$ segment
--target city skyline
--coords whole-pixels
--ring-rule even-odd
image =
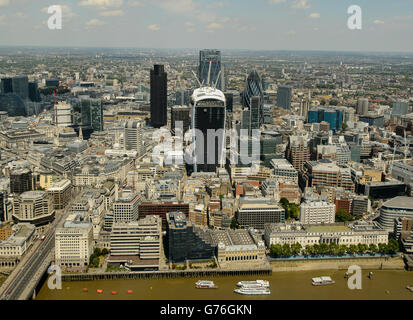
[[[251,2],[233,0],[217,2],[186,0],[152,0],[129,1],[125,0],[79,0],[64,4],[59,2],[19,0],[15,1],[1,0],[0,24],[4,32],[0,32],[0,42],[6,46],[41,46],[159,48],[206,48],[250,50],[297,50],[395,52],[413,52],[413,43],[404,40],[409,38],[409,32],[413,26],[413,4],[401,0],[392,2],[390,7],[386,1],[343,1],[339,4],[316,0],[263,0]],[[47,12],[48,6],[61,4],[63,9],[63,30],[48,30],[47,21],[50,16]],[[348,15],[347,10],[350,5],[359,5],[362,10],[362,30],[349,30],[347,26]]]

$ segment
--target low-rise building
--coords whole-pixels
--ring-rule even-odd
[[[336,244],[343,245],[373,244],[377,245],[381,243],[387,244],[389,232],[374,222],[356,222],[348,226],[338,225],[328,225],[306,226],[299,224],[265,224],[265,239],[267,248],[274,244],[294,244],[299,243],[303,247],[308,245],[336,243]]]

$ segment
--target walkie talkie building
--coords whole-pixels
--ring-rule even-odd
[[[194,172],[215,172],[217,167],[219,167],[225,158],[225,145],[224,141],[226,117],[226,103],[225,96],[220,90],[210,87],[202,87],[195,90],[191,98],[192,110],[193,136],[194,160]],[[197,138],[197,134],[202,134],[203,140]],[[208,130],[210,130],[210,134],[208,136]]]

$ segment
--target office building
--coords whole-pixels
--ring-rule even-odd
[[[53,208],[53,204],[52,199],[46,192],[42,191],[27,191],[18,196],[14,197],[13,212],[13,220],[18,223],[25,222],[33,224],[39,227],[48,224],[54,220],[55,212]]]
[[[137,194],[131,193],[129,194],[121,194],[117,201],[114,202],[113,206],[114,218],[114,222],[125,222],[134,221],[138,220],[139,216],[139,204],[141,200],[141,196]]]
[[[162,221],[162,230],[166,232],[167,220],[167,213],[174,212],[178,211],[184,213],[186,217],[189,217],[189,204],[182,201],[173,201],[175,202],[167,201],[142,201],[139,205],[139,216],[141,219],[147,216],[152,215],[156,215],[161,217]]]
[[[359,117],[359,121],[363,122],[368,123],[369,126],[375,126],[381,128],[384,126],[384,117],[383,115],[369,114],[367,115],[360,115]]]
[[[186,106],[190,105],[190,100],[192,92],[193,91],[189,90],[180,89],[176,92],[175,97],[176,95],[175,103],[176,105],[181,106]]]
[[[314,186],[341,187],[345,189],[350,191],[354,191],[355,187],[351,177],[351,172],[349,168],[344,168],[337,166],[337,164],[329,159],[324,159],[317,161],[309,161],[305,164],[304,171],[303,179],[306,181],[305,186]]]
[[[28,77],[26,76],[17,76],[12,78],[12,83],[13,93],[20,97],[23,101],[29,98],[29,84]]]
[[[177,122],[182,122],[181,126],[182,126],[183,130],[182,134],[185,135],[185,133],[189,130],[191,121],[190,117],[191,109],[191,108],[185,105],[176,105],[171,108],[171,131],[175,134],[176,134],[175,129],[178,124]]]
[[[249,75],[246,82],[246,86],[244,90],[241,94],[241,102],[244,108],[248,108],[254,116],[251,116],[251,123],[258,123],[254,126],[259,128],[263,121],[263,109],[264,97],[263,93],[264,91],[262,87],[262,82],[256,70],[253,70]],[[252,109],[256,109],[253,112]]]
[[[279,204],[270,198],[244,198],[240,200],[239,207],[237,211],[236,216],[239,225],[245,228],[251,227],[257,229],[264,229],[264,225],[267,223],[280,223],[284,222],[285,218],[285,210],[281,208]]]
[[[211,239],[204,237],[204,233],[194,226],[192,222],[188,220],[185,214],[181,212],[172,212],[167,214],[166,251],[166,255],[169,261],[175,263],[180,262],[184,262],[188,260],[207,260],[214,259],[216,247],[211,243]]]
[[[28,169],[23,168],[21,169],[17,169],[10,172],[10,192],[13,193],[20,194],[24,192],[33,190],[33,179],[32,172]]]
[[[225,91],[225,88],[223,86],[223,74],[221,62],[221,52],[217,50],[212,50],[206,49],[200,51],[199,62],[199,67],[198,74],[200,82],[205,86],[214,87],[222,91]]]
[[[1,81],[1,85],[0,90],[2,94],[13,93],[12,80],[12,78],[2,78]]]
[[[9,212],[8,199],[8,195],[6,191],[0,191],[0,224],[8,221],[11,220],[11,212]]]
[[[407,197],[399,196],[385,202],[382,206],[380,210],[380,215],[378,219],[379,224],[384,228],[392,232],[394,228],[395,219],[402,218],[413,219],[413,198]]]
[[[193,129],[199,130],[203,137],[203,144],[201,139],[194,139],[194,172],[216,172],[216,169],[225,163],[225,146],[224,137],[225,133],[226,113],[225,107],[226,103],[224,94],[219,90],[209,87],[202,87],[194,91],[192,98],[192,121]],[[208,136],[208,131],[216,133]]]
[[[63,127],[68,127],[72,125],[72,109],[70,105],[64,102],[60,102],[54,106],[55,110],[55,122],[56,126]]]
[[[66,208],[70,201],[72,196],[72,186],[71,181],[67,179],[63,179],[63,180],[53,183],[47,190],[47,194],[51,196],[53,201],[53,205],[55,210],[60,210]]]
[[[92,223],[83,221],[79,215],[73,214],[67,218],[62,227],[56,229],[55,234],[55,258],[56,264],[62,268],[82,270],[86,268],[89,264],[89,259],[93,251],[93,228]]]
[[[292,88],[288,86],[280,86],[278,87],[277,96],[277,107],[289,110],[291,109],[291,108]]]
[[[82,126],[90,127],[94,131],[104,131],[103,116],[102,101],[99,99],[81,98],[81,120]]]
[[[19,223],[13,227],[12,233],[6,240],[0,241],[0,267],[14,268],[21,260],[23,256],[31,246],[34,239],[35,233],[35,226],[29,223]]]
[[[298,172],[288,160],[284,159],[273,159],[272,161],[271,159],[271,164],[274,170],[274,176],[277,180],[284,181],[290,181],[294,183],[298,183]]]
[[[154,67],[150,72],[150,105],[151,123],[152,127],[157,128],[164,127],[167,123],[167,74],[164,70],[164,65],[154,65]]]
[[[408,114],[409,110],[409,105],[408,101],[395,101],[393,102],[392,115],[396,116],[400,116]]]
[[[303,136],[289,136],[289,143],[287,147],[287,158],[296,170],[302,171],[306,162],[310,160],[310,147],[309,149],[307,138]]]
[[[143,155],[144,153],[143,136],[142,138],[143,130],[143,122],[141,121],[130,120],[125,123],[124,132],[124,144],[125,150],[132,150],[137,152],[138,156]]]
[[[29,97],[30,101],[35,102],[39,102],[41,101],[40,97],[40,93],[39,91],[37,82],[29,82],[28,87],[29,93]]]
[[[110,236],[110,256],[108,259],[108,265],[123,265],[128,269],[132,271],[145,270],[152,269],[157,270],[159,267],[159,262],[162,242],[161,223],[161,218],[157,216],[148,216],[138,221],[124,222],[114,222]]]
[[[369,111],[369,99],[365,98],[359,98],[357,104],[356,109],[356,113],[360,115],[367,115]]]
[[[323,201],[308,201],[310,202],[305,202],[300,205],[300,223],[304,225],[329,224],[334,224],[335,220],[336,205]]]

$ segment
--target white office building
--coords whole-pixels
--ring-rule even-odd
[[[55,234],[55,257],[57,265],[70,268],[77,267],[82,269],[89,264],[89,259],[93,251],[93,232],[92,224],[89,222],[82,221],[80,215],[72,214],[66,220],[62,228],[57,228]]]
[[[64,102],[59,102],[59,103],[55,105],[55,120],[56,126],[63,127],[68,127],[73,124],[72,123],[72,115],[71,106],[68,104]]]
[[[130,193],[132,194],[122,194],[116,202],[114,202],[113,206],[114,218],[113,216],[114,222],[125,222],[134,221],[138,220],[138,209],[141,198],[139,194]]]
[[[312,224],[333,224],[335,221],[335,212],[336,208],[335,204],[333,204],[323,201],[312,201],[308,202],[301,203],[300,210],[300,222],[305,225]]]

